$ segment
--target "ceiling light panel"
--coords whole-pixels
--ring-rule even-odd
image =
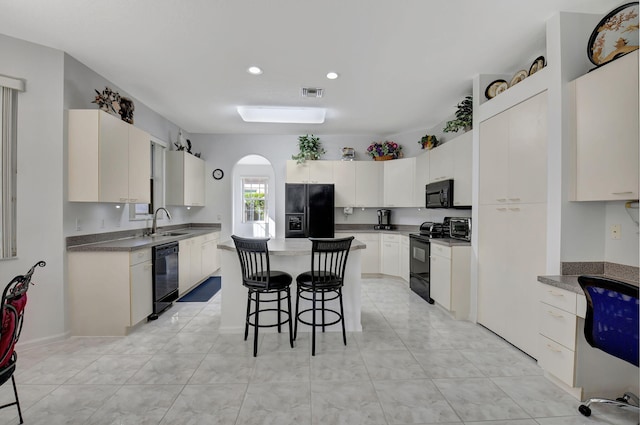
[[[237,110],[243,121],[248,122],[277,123],[294,123],[317,124],[323,123],[325,119],[326,109],[322,108],[288,107],[252,106],[238,106]]]

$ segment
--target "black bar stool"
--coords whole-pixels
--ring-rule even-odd
[[[253,356],[257,357],[258,331],[260,327],[277,327],[280,334],[282,324],[289,323],[289,334],[290,344],[293,349],[293,336],[291,314],[291,303],[290,286],[292,282],[292,276],[286,272],[271,270],[267,243],[270,238],[244,238],[232,235],[241,265],[243,285],[248,288],[248,294],[244,338],[246,342],[250,325],[254,327],[254,343]],[[268,311],[277,311],[277,323],[269,324],[260,324],[260,314]],[[261,303],[273,303],[277,301],[277,308],[261,308]],[[286,299],[288,307],[286,311],[282,310],[281,302]],[[260,298],[265,294],[275,294],[275,298]],[[254,303],[254,311],[251,312],[251,303]]]
[[[347,345],[344,318],[344,313],[342,297],[342,288],[344,284],[344,277],[349,250],[354,237],[330,239],[326,238],[308,238],[312,243],[311,270],[297,275],[296,320],[294,335],[294,341],[297,335],[297,327],[298,321],[312,327],[312,355],[315,355],[315,331],[317,326],[321,326],[324,333],[326,327],[341,322],[344,345]],[[299,311],[299,298],[313,302],[311,308]],[[326,306],[325,301],[339,300],[339,312]],[[312,315],[310,321],[303,319],[302,315],[310,311]],[[335,320],[327,322],[326,313],[330,313]],[[321,323],[317,322],[317,312],[321,312]],[[317,294],[321,295],[320,306],[318,309]]]

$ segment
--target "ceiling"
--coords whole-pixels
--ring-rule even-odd
[[[605,14],[621,2],[616,0],[298,0],[0,0],[0,33],[63,50],[189,133],[282,134],[306,133],[329,134],[389,134],[435,126],[455,111],[455,105],[471,91],[474,74],[510,74],[529,67],[534,59],[545,52],[545,21],[559,10]],[[325,124],[271,124],[243,123],[236,111],[238,105],[327,107]],[[301,98],[301,87],[324,88],[323,99]],[[263,68],[264,74],[254,77],[245,71],[251,64]],[[340,78],[331,81],[325,77],[328,71],[339,72]]]

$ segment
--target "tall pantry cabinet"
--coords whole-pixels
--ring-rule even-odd
[[[538,314],[537,277],[545,268],[546,260],[547,129],[547,96],[546,91],[480,123],[480,135],[478,237],[478,322],[497,333],[531,356],[536,357],[537,318]]]

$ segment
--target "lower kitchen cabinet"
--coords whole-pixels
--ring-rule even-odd
[[[409,236],[400,235],[400,260],[399,264],[400,270],[400,277],[408,283],[410,279],[410,251]]]
[[[179,241],[179,297],[185,294],[204,279],[209,276],[220,267],[218,257],[217,245],[219,238],[219,232],[214,232],[208,234]]]
[[[383,274],[395,276],[400,276],[400,235],[396,234],[382,234],[381,255],[381,267],[382,265],[381,273]]]
[[[152,311],[152,267],[151,248],[133,251],[101,252],[70,252],[68,256],[71,332],[73,336],[117,336],[126,335],[129,328],[144,320]]]
[[[334,237],[339,238],[353,236],[358,240],[366,244],[366,249],[362,250],[361,257],[361,273],[366,274],[376,274],[380,273],[380,235],[377,233],[344,233],[336,232]]]
[[[431,274],[430,279],[431,298],[436,302],[447,310],[451,312],[456,319],[468,319],[469,312],[470,276],[470,262],[471,246],[458,246],[450,247],[431,242],[430,269]]]

